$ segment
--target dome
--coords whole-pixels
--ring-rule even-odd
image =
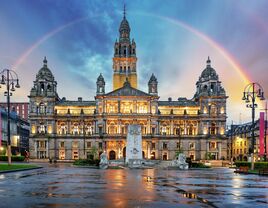
[[[218,76],[214,68],[212,68],[210,64],[211,62],[209,58],[209,56],[207,62],[207,67],[202,71],[204,72],[202,72],[200,77],[201,81],[204,80],[212,80],[210,79],[218,80]]]
[[[48,67],[47,68],[47,63],[46,56],[43,61],[43,65],[44,64],[42,68],[39,71],[36,76],[36,79],[38,80],[42,79],[40,80],[54,81],[54,77],[52,73]]]

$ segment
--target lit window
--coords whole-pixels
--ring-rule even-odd
[[[194,142],[190,142],[189,145],[189,149],[195,149],[195,143]]]
[[[78,148],[78,141],[73,141],[72,144],[72,148]]]
[[[39,108],[39,113],[41,114],[45,114],[45,107],[44,103],[40,103]]]
[[[64,148],[64,142],[62,140],[60,143],[60,148]]]

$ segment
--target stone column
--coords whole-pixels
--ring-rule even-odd
[[[138,110],[137,105],[137,100],[134,100],[133,103],[133,113],[137,113],[138,112],[137,108]]]
[[[221,159],[221,155],[222,143],[220,142],[218,142],[218,147],[219,145],[218,150],[218,156],[219,158],[217,159]]]
[[[187,135],[187,124],[185,120],[184,123],[184,135]]]
[[[171,130],[170,128],[170,134],[173,135],[174,135],[174,123],[173,118],[170,122],[170,126]]]
[[[158,119],[157,121],[156,134],[158,134],[159,136],[160,130],[160,121]]]
[[[69,119],[67,122],[67,126],[68,130],[67,128],[67,134],[70,134],[71,127],[71,123],[70,125],[71,121]]]
[[[151,142],[147,142],[147,159],[150,159],[151,157]]]
[[[121,111],[121,104],[119,99],[118,101],[118,113],[122,112]]]

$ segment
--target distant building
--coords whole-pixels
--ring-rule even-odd
[[[253,127],[251,122],[246,123],[237,125],[231,125],[231,127],[228,131],[227,133],[228,139],[228,158],[230,159],[242,161],[246,161],[248,160],[249,152],[249,148],[251,148],[252,134],[252,128],[254,128],[254,150],[255,156],[254,154],[255,159],[259,159],[258,155],[260,148],[260,136],[259,138],[260,133],[259,124],[259,120],[258,120],[254,122],[254,127]],[[265,144],[268,144],[268,138],[266,138],[267,143]],[[266,133],[267,135],[267,131],[266,129]]]
[[[22,119],[27,120],[28,120],[29,104],[28,102],[11,102],[10,105],[10,111],[15,111]],[[5,102],[0,102],[0,106],[3,108],[7,109],[7,103]]]
[[[29,151],[29,124],[26,120],[22,119],[17,115],[15,111],[11,111],[10,114],[10,130],[11,150],[13,155],[16,155],[20,154],[24,155],[25,151],[25,150]],[[8,139],[7,136],[7,113],[5,109],[1,108],[0,109],[0,139],[0,146],[2,147],[0,151],[0,155],[2,154],[6,154],[7,144]]]
[[[174,159],[176,154],[181,151],[194,160],[198,160],[207,158],[219,160],[227,157],[227,138],[225,134],[226,118],[226,101],[228,97],[214,68],[212,68],[210,59],[207,60],[206,65],[196,83],[196,94],[190,99],[181,97],[176,100],[169,99],[165,101],[159,100],[158,89],[158,82],[156,77],[153,73],[148,82],[148,91],[144,92],[138,89],[137,83],[137,69],[136,44],[134,40],[130,38],[130,27],[125,14],[119,28],[119,39],[115,41],[113,63],[113,91],[105,92],[105,78],[100,74],[96,82],[96,93],[95,100],[85,101],[81,98],[74,101],[67,100],[58,96],[57,89],[57,83],[51,71],[48,67],[46,57],[43,62],[43,66],[38,72],[29,96],[30,104],[29,120],[31,125],[30,142],[31,158],[53,158],[61,160],[68,160],[89,157],[93,150],[97,150],[99,154],[106,150],[109,160],[124,159],[126,152],[126,138],[128,125],[137,124],[141,126],[142,142],[142,154],[144,159],[154,159],[167,160]]]

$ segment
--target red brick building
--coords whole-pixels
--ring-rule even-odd
[[[10,105],[10,111],[16,111],[17,115],[19,115],[22,119],[27,120],[28,120],[29,104],[28,102],[11,102]],[[0,106],[1,106],[6,109],[7,109],[7,103],[5,102],[0,102]]]

